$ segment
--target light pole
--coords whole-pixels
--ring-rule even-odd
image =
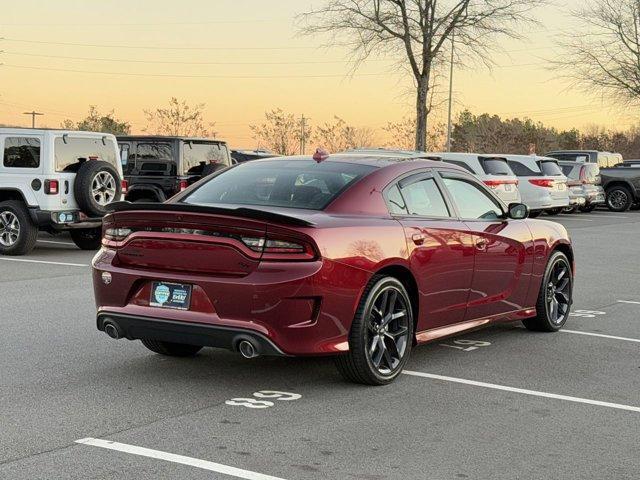
[[[451,136],[452,132],[452,107],[453,85],[454,59],[455,35],[454,31],[452,31],[451,40],[451,53],[450,66],[449,87],[448,110],[448,120],[447,135],[446,148],[447,152],[451,152],[451,144],[452,140]]]
[[[34,110],[35,111],[27,112],[23,112],[23,114],[28,115],[30,115],[32,118],[32,127],[30,128],[34,129],[35,127],[35,117],[38,116],[42,116],[45,114],[43,113],[37,112]]]

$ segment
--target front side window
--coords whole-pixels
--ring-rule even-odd
[[[325,161],[319,163],[313,160],[275,160],[271,161],[247,162],[213,175],[212,178],[182,200],[184,203],[204,205],[227,204],[282,207],[322,210],[347,188],[364,176],[375,170],[372,166],[359,164]]]
[[[415,215],[431,217],[449,217],[450,215],[444,199],[434,179],[432,178],[424,178],[418,181],[404,185],[401,189],[402,196],[406,203],[406,207],[410,215]]]
[[[4,143],[3,165],[7,168],[38,168],[40,165],[40,155],[41,147],[39,138],[19,137],[6,137]]]
[[[106,137],[95,138],[75,137],[66,134],[62,137],[56,137],[54,144],[54,153],[56,169],[57,172],[77,172],[81,164],[89,160],[99,160],[107,162],[117,168],[119,161],[118,151],[113,140]]]
[[[464,219],[484,219],[493,220],[503,217],[503,211],[497,202],[489,196],[482,187],[469,180],[458,178],[444,177],[443,181],[460,213],[460,216]]]

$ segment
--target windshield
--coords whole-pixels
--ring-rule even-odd
[[[70,135],[63,136],[55,139],[54,145],[55,167],[57,172],[76,172],[82,163],[89,160],[100,160],[105,161],[117,168],[119,160],[118,156],[118,152],[114,139],[107,137],[90,138],[80,137],[74,137]]]
[[[325,161],[320,163],[312,160],[276,160],[272,161],[259,161],[244,163],[215,175],[211,179],[185,198],[183,202],[191,204],[233,204],[263,206],[284,207],[322,210],[346,188],[376,168],[366,165]]]
[[[201,175],[203,170],[206,165],[217,165],[228,166],[231,164],[227,147],[224,143],[214,142],[208,142],[186,141],[183,147],[183,174],[188,175]]]

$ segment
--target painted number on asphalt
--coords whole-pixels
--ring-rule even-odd
[[[256,398],[260,399],[273,399],[279,401],[292,401],[300,399],[302,396],[299,394],[287,392],[266,390],[256,392],[252,394],[255,398],[234,398],[226,401],[225,404],[233,406],[241,406],[254,409],[263,409],[275,406],[274,402],[266,400],[258,400]]]
[[[600,315],[604,315],[607,313],[602,311],[586,310],[576,310],[572,312],[571,311],[570,316],[574,317],[593,318],[596,316]]]
[[[440,344],[440,346],[457,349],[465,352],[469,352],[477,349],[481,347],[486,347],[491,345],[491,342],[472,340],[461,339],[453,341],[454,345],[448,344]]]

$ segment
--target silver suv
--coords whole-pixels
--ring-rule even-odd
[[[477,177],[493,190],[494,193],[507,205],[521,202],[521,195],[518,186],[520,182],[508,164],[507,160],[504,156],[484,155],[473,153],[450,153],[433,153],[432,155],[439,157],[445,162],[459,166],[465,169]]]
[[[110,204],[122,199],[123,190],[122,171],[116,139],[113,135],[101,133],[58,130],[0,128],[0,149],[2,156],[0,167],[0,255],[24,255],[34,248],[39,230],[54,232],[69,231],[75,244],[82,249],[96,249],[100,246],[102,217],[106,214]]]
[[[567,178],[562,172],[556,160],[552,158],[529,155],[503,155],[511,168],[518,178],[522,202],[530,208],[530,217],[536,217],[545,211],[549,214],[556,215],[571,204],[567,183]]]

